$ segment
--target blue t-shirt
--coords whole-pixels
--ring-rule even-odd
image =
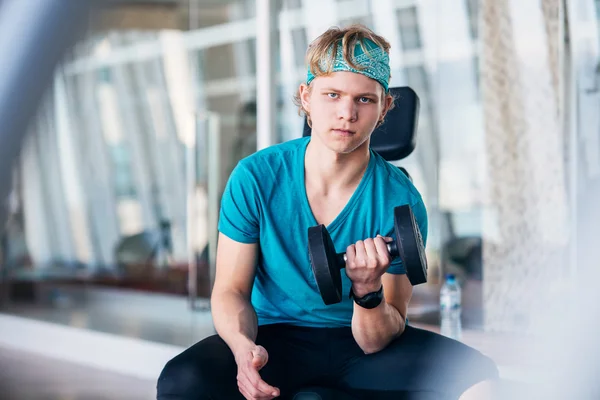
[[[260,252],[251,300],[257,314],[259,325],[275,323],[288,323],[302,326],[321,327],[351,326],[354,302],[347,297],[352,283],[341,269],[343,287],[341,303],[326,306],[321,297],[312,271],[308,249],[308,228],[319,224],[314,217],[307,198],[304,181],[305,151],[311,137],[304,137],[273,146],[255,153],[239,162],[230,176],[222,197],[219,225],[219,231],[233,240],[244,243],[260,243]],[[403,172],[372,151],[368,167],[355,192],[339,215],[327,227],[337,252],[344,252],[350,244],[379,235],[394,237],[393,210],[396,206],[410,204],[425,242],[427,236],[428,222],[426,210],[420,194]],[[404,274],[405,270],[399,257],[388,269],[389,273]]]

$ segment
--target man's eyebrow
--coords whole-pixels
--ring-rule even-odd
[[[335,92],[339,93],[346,94],[346,93],[340,90],[331,87],[327,87],[320,90],[330,92]],[[356,96],[361,97],[366,96],[377,97],[377,94],[372,92],[363,92],[365,93],[360,93]]]
[[[336,92],[343,93],[343,92],[337,89],[330,87],[324,87],[326,88],[322,88],[321,91],[331,91]]]

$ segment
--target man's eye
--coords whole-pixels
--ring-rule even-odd
[[[331,98],[336,98],[338,96],[337,93],[328,93],[328,96]]]
[[[361,97],[360,100],[363,103],[369,103],[373,101],[369,98],[365,97]]]

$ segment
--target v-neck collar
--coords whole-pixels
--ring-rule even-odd
[[[370,154],[369,162],[359,184],[350,198],[342,210],[332,221],[326,228],[330,232],[336,229],[343,222],[354,207],[371,178],[375,162],[375,158],[372,150],[369,148]],[[301,147],[296,161],[300,164],[298,169],[299,171],[299,179],[301,190],[300,195],[304,210],[311,220],[311,226],[315,226],[319,224],[317,221],[311,208],[306,189],[305,176],[305,158],[307,146],[312,139],[308,137]]]

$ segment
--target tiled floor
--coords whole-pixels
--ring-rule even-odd
[[[155,387],[155,382],[145,381],[100,370],[55,360],[10,349],[0,348],[0,399],[5,400],[151,400],[156,398]]]

